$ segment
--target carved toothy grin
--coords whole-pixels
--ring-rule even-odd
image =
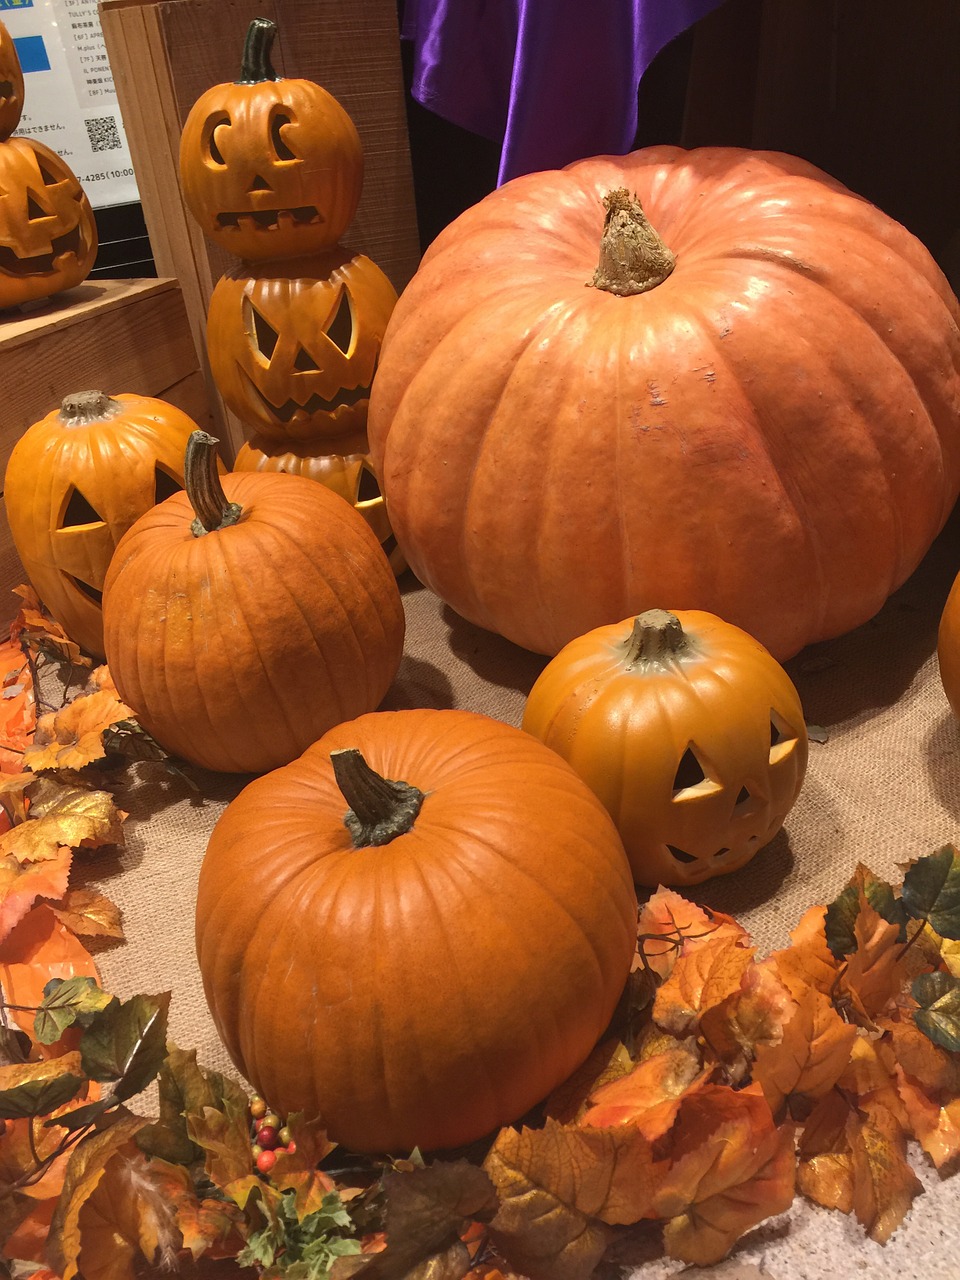
[[[79,258],[82,250],[81,227],[79,223],[69,232],[51,240],[51,252],[27,258],[18,257],[12,247],[0,245],[0,272],[8,275],[21,276],[44,274],[55,270],[57,258],[68,253],[72,253]]]
[[[296,417],[307,418],[319,413],[335,413],[337,409],[352,407],[369,399],[370,386],[362,386],[355,389],[344,389],[331,399],[326,399],[317,394],[312,395],[302,403],[289,398],[284,404],[277,406],[271,403],[244,370],[246,379],[269,414],[273,417],[289,425]]]
[[[237,212],[226,212],[217,214],[217,225],[222,228],[244,229],[251,226],[272,229],[285,225],[308,225],[321,223],[325,220],[316,206],[304,206],[291,209],[271,209]]]

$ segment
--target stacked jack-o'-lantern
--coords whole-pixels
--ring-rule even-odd
[[[208,238],[242,260],[221,278],[212,294],[207,321],[207,344],[212,374],[225,403],[247,427],[248,440],[236,458],[235,470],[292,472],[320,480],[355,504],[374,529],[397,572],[404,566],[395,549],[378,484],[367,460],[366,413],[383,332],[398,296],[386,276],[370,259],[338,243],[355,214],[362,186],[363,160],[360,138],[349,115],[330,94],[312,81],[278,77],[269,62],[276,24],[258,17],[248,29],[239,82],[214,86],[201,96],[188,114],[181,139],[180,168],[184,199]]]
[[[75,175],[61,157],[43,144],[32,139],[12,136],[19,124],[24,102],[24,81],[15,45],[7,29],[0,23],[0,310],[43,298],[82,283],[93,266],[98,244],[93,211]]]

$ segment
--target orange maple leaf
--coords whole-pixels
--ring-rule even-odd
[[[31,669],[18,643],[9,639],[0,645],[0,773],[19,773],[22,769],[22,754],[31,741],[36,722],[35,699]]]
[[[857,1035],[857,1027],[843,1022],[828,997],[808,986],[799,999],[795,1012],[786,1024],[781,1041],[758,1046],[753,1076],[760,1084],[772,1112],[777,1115],[785,1104],[796,1099],[816,1100],[833,1088],[846,1067]]]
[[[70,639],[60,624],[45,613],[35,590],[30,585],[22,585],[13,589],[15,594],[20,596],[24,603],[10,627],[11,640],[25,643],[34,650],[44,645],[57,651],[73,665],[90,667],[93,661],[82,654],[78,645]]]
[[[49,903],[60,922],[81,937],[98,937],[122,940],[124,936],[119,908],[110,899],[93,890],[70,888],[58,899]]]
[[[636,1066],[632,1072],[597,1089],[591,1097],[591,1103],[579,1121],[579,1125],[596,1128],[626,1124],[634,1124],[648,1141],[654,1142],[671,1128],[684,1097],[693,1089],[702,1087],[710,1077],[711,1069],[703,1071],[695,1047],[675,1048],[648,1058]]]
[[[690,902],[674,891],[661,886],[639,910],[638,931],[641,951],[647,966],[663,979],[669,976],[680,953],[680,939],[685,947],[692,949],[712,936],[737,940],[745,946],[749,941],[747,933],[735,920],[721,912],[706,910]]]
[[[581,1117],[592,1094],[603,1085],[623,1077],[633,1070],[634,1062],[625,1046],[617,1039],[608,1039],[600,1042],[580,1067],[550,1095],[544,1104],[544,1114],[563,1124],[571,1123]]]
[[[772,953],[767,962],[776,967],[779,977],[795,997],[800,997],[808,986],[829,995],[836,983],[839,966],[826,941],[825,927],[826,907],[814,906],[807,910],[791,934],[791,946]]]
[[[854,1195],[854,1177],[847,1125],[854,1112],[847,1097],[834,1087],[818,1101],[808,1117],[798,1145],[799,1160],[797,1174],[797,1185],[800,1192],[821,1206],[847,1213],[852,1212]]]
[[[33,743],[24,753],[23,763],[35,772],[46,769],[79,769],[106,755],[102,735],[111,727],[134,716],[134,711],[110,692],[104,691],[81,695],[59,711],[47,713],[38,721]]]
[[[0,982],[6,999],[10,1004],[35,1008],[42,1002],[44,985],[53,978],[91,977],[100,983],[100,975],[94,960],[72,932],[60,922],[49,904],[39,903],[25,915],[0,945]],[[11,1010],[11,1017],[20,1028],[32,1036],[34,1014]],[[59,1051],[56,1046],[42,1046],[38,1049],[43,1056],[54,1055]]]
[[[863,1025],[872,1029],[875,1025],[874,1020],[901,990],[907,970],[903,946],[899,941],[899,926],[882,918],[860,890],[860,911],[854,925],[856,949],[849,957],[838,984],[841,994],[849,1000],[853,1014]]]
[[[696,1031],[701,1014],[719,1004],[735,992],[739,991],[744,974],[753,961],[754,949],[741,946],[741,939],[725,934],[716,934],[696,943],[686,942],[669,976],[657,991],[653,1008],[653,1017],[656,1023],[679,1038]]]
[[[13,855],[0,856],[0,942],[6,939],[15,925],[24,917],[38,897],[59,899],[66,892],[73,852],[67,847],[59,847],[54,858],[39,862],[22,863]]]
[[[922,1185],[906,1160],[906,1135],[898,1118],[885,1106],[868,1102],[860,1105],[860,1114],[851,1114],[847,1122],[847,1134],[850,1145],[853,1177],[853,1211],[871,1238],[882,1245],[903,1220],[917,1194],[922,1191]]]
[[[740,1083],[748,1075],[759,1046],[779,1043],[783,1035],[783,1028],[796,1009],[796,1001],[782,981],[777,968],[767,960],[749,966],[744,972],[739,989],[719,1004],[701,1014],[700,1030],[709,1049],[723,1062],[727,1083]]]

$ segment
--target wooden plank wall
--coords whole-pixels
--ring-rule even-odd
[[[236,79],[246,27],[253,16],[272,18],[279,26],[273,61],[278,74],[311,79],[327,88],[351,114],[361,135],[365,157],[365,183],[359,211],[344,242],[372,257],[401,291],[417,267],[420,254],[406,124],[406,111],[395,0],[174,0],[100,0],[101,19],[140,190],[146,222],[159,273],[179,279],[199,356],[205,364],[204,328],[207,305],[214,284],[232,259],[206,240],[180,201],[178,169],[179,138],[183,122],[196,99],[211,85]],[[223,407],[210,384],[211,402],[235,448],[243,440],[242,428]]]

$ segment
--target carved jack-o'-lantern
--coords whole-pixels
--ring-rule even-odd
[[[0,142],[0,307],[10,307],[73,287],[85,280],[97,255],[97,234],[93,211],[74,173],[56,153],[35,140],[17,137]]]
[[[270,64],[270,51],[277,27],[271,20],[257,18],[248,29],[239,81],[210,87],[194,104],[183,127],[180,150],[180,172],[184,200],[206,235],[225,250],[245,260],[279,259],[318,252],[336,244],[355,214],[362,186],[363,162],[360,138],[350,117],[331,94],[310,80],[278,77]]]
[[[621,834],[637,883],[685,885],[738,870],[775,836],[799,792],[807,763],[807,734],[798,695],[786,672],[753,637],[707,612],[651,610],[635,619],[595,629],[569,643],[546,667],[530,691],[522,726],[566,758],[607,807]]]
[[[234,465],[234,471],[281,472],[306,476],[326,485],[352,504],[365,519],[376,535],[396,575],[401,574],[407,566],[393,535],[381,490],[368,458],[365,435],[359,434],[337,442],[340,453],[314,453],[309,445],[293,445],[281,450],[271,450],[255,440],[247,443],[239,450]]]
[[[207,324],[207,343],[212,374],[225,403],[260,439],[278,444],[332,439],[365,431],[369,394],[385,328],[398,296],[386,276],[368,257],[339,248],[328,253],[287,263],[273,263],[256,270],[241,265],[221,278],[211,296]]]
[[[62,406],[28,429],[15,445],[6,470],[3,494],[14,544],[30,580],[52,615],[82,648],[101,657],[103,653],[101,594],[107,566],[120,537],[148,509],[182,487],[186,442],[197,426],[185,413],[164,401],[127,393],[110,398],[97,390],[68,395]]]
[[[5,141],[16,129],[19,123],[23,107],[24,82],[20,63],[12,37],[6,27],[0,22],[0,142]]]

